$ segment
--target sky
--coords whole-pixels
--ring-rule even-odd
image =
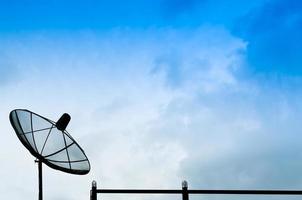
[[[38,198],[38,173],[34,158],[19,142],[9,122],[8,116],[11,110],[18,108],[28,109],[55,121],[65,112],[71,114],[71,121],[67,129],[85,151],[91,163],[91,172],[86,176],[70,175],[44,166],[44,198],[56,200],[88,199],[92,180],[96,180],[99,188],[181,188],[181,180],[187,180],[191,189],[302,189],[302,134],[301,122],[302,116],[302,2],[298,0],[258,0],[250,1],[228,0],[124,0],[77,1],[61,0],[40,0],[6,1],[0,0],[0,128],[2,136],[0,143],[1,171],[0,198],[14,200]],[[215,196],[196,196],[191,199],[282,199],[277,197]],[[107,196],[101,199],[168,199],[161,196]],[[169,199],[181,199],[172,195]],[[296,199],[299,197],[285,197],[289,199]]]

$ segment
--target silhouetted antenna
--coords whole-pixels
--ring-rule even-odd
[[[76,142],[66,130],[66,128],[71,118],[67,113],[64,113],[57,122],[52,121],[28,110],[22,109],[18,109],[11,111],[9,118],[12,125],[19,139],[25,147],[29,150],[31,154],[37,158],[39,175],[39,200],[43,199],[42,190],[42,162],[54,169],[73,174],[83,175],[88,173],[90,170],[90,164],[88,159],[83,150]]]

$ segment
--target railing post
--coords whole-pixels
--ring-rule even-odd
[[[94,179],[94,181],[92,181],[92,187],[90,193],[90,200],[97,200],[97,191],[96,193],[97,187],[97,183]]]
[[[182,200],[189,200],[188,188],[188,184],[187,181],[184,180],[182,183]]]

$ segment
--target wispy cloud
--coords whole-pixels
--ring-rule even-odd
[[[181,142],[173,139],[169,141],[167,137],[179,133],[171,133],[174,127],[167,128],[158,133],[158,122],[164,122],[167,114],[178,118],[179,112],[171,110],[171,105],[180,100],[180,104],[188,104],[187,99],[195,99],[198,92],[202,93],[214,91],[229,85],[236,85],[236,79],[230,71],[234,70],[236,52],[244,49],[244,43],[228,34],[224,29],[213,30],[205,28],[198,31],[186,30],[182,31],[172,30],[150,30],[142,33],[122,31],[116,31],[108,34],[84,33],[70,37],[42,34],[31,35],[7,40],[7,46],[2,46],[2,50],[12,57],[18,68],[18,79],[2,88],[2,110],[8,113],[10,109],[17,107],[24,107],[43,114],[49,113],[48,117],[55,119],[59,117],[60,112],[70,112],[73,117],[71,131],[76,138],[80,138],[92,162],[93,170],[90,178],[106,180],[107,184],[115,184],[129,186],[134,185],[139,182],[145,185],[160,186],[174,184],[175,180],[181,179],[178,173],[181,161],[187,154]],[[179,65],[180,75],[178,85],[173,82],[175,74],[168,73],[172,66],[165,67],[166,63],[173,65],[174,53],[179,57]],[[146,173],[150,174],[150,179],[146,182],[145,177]],[[158,62],[161,58],[165,58],[162,63]],[[7,132],[12,132],[7,125]],[[185,122],[179,127],[185,127]],[[125,178],[131,175],[131,180]],[[28,170],[34,166],[27,166]],[[216,60],[219,56],[220,61]]]
[[[90,175],[83,177],[72,176],[46,169],[45,180],[48,186],[45,192],[48,198],[58,198],[57,192],[66,198],[83,199],[88,198],[90,181],[94,179],[100,181],[102,186],[113,187],[178,187],[182,179],[188,179],[193,187],[235,187],[239,186],[280,187],[298,187],[301,183],[298,177],[292,179],[290,174],[296,174],[300,166],[296,159],[300,156],[299,134],[300,105],[301,93],[286,93],[269,82],[260,82],[249,74],[244,74],[247,65],[245,64],[246,42],[233,36],[222,27],[202,27],[198,29],[151,29],[142,31],[120,30],[99,33],[91,31],[73,33],[67,32],[58,34],[42,33],[19,35],[6,38],[0,50],[9,56],[2,59],[1,63],[14,63],[18,70],[17,80],[1,86],[1,112],[6,113],[16,107],[27,108],[53,119],[57,119],[62,112],[70,112],[72,119],[69,130],[84,148],[92,163],[92,170]],[[18,144],[8,123],[7,116],[3,115],[0,120],[6,122],[2,130],[6,132],[1,144],[13,156],[7,157],[1,154],[1,159],[6,159],[9,164],[4,166],[5,171],[21,165],[23,171],[32,171],[21,176],[28,181],[32,184],[17,183],[23,186],[25,191],[32,191],[32,185],[36,185],[36,180],[33,163],[28,161],[32,157]],[[58,188],[58,182],[69,187]],[[268,177],[263,184],[264,173]],[[8,174],[0,173],[9,180]],[[284,173],[284,168],[293,170]],[[37,195],[33,192],[32,198]],[[2,66],[1,70],[7,70]]]

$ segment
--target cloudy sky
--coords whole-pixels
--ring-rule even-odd
[[[31,110],[55,121],[66,111],[72,117],[68,130],[84,149],[92,165],[91,172],[85,176],[70,175],[44,166],[44,199],[63,200],[88,199],[91,181],[96,179],[99,187],[118,188],[180,188],[182,180],[187,180],[191,189],[302,189],[302,127],[302,3],[298,0],[256,0],[252,1],[226,0],[102,0],[98,1],[40,0],[6,1],[0,0],[0,125],[2,137],[0,141],[1,170],[0,199],[36,199],[38,194],[37,169],[34,159],[18,140],[9,122],[8,116],[10,111],[16,108],[23,108]],[[238,200],[249,198],[239,195]],[[195,199],[206,199],[200,196]],[[271,199],[262,197],[256,199]]]

